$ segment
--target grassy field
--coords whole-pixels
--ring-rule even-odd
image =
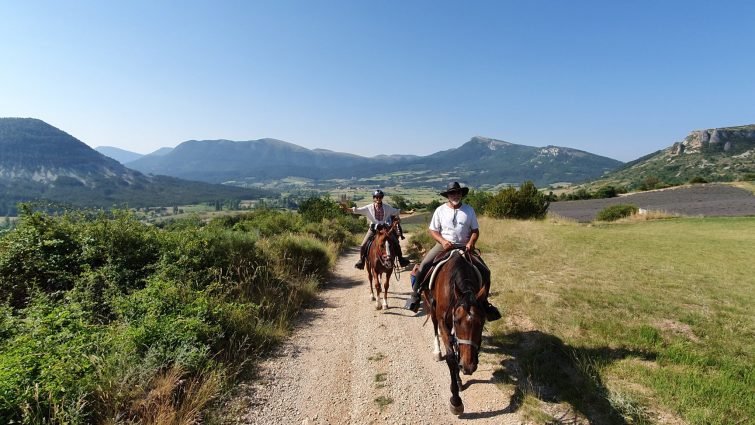
[[[755,417],[755,260],[755,217],[743,218],[677,219],[605,225],[583,225],[570,222],[539,221],[481,220],[482,237],[479,246],[492,269],[494,301],[503,308],[505,319],[490,325],[493,341],[505,357],[498,375],[503,383],[515,388],[514,400],[538,423],[549,419],[549,407],[564,402],[592,423],[657,423],[734,424],[751,423]]]

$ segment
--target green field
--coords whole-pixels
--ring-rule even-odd
[[[551,420],[543,410],[544,402],[565,402],[592,423],[662,423],[729,424],[752,423],[755,413],[755,321],[752,308],[755,304],[755,218],[678,219],[606,225],[586,225],[549,221],[521,221],[481,219],[482,234],[479,245],[493,272],[494,302],[503,307],[505,319],[490,325],[492,340],[505,359],[514,359],[519,369],[504,360],[498,375],[504,385],[511,386],[524,411],[537,421]]]

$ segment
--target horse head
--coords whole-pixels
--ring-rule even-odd
[[[395,231],[398,221],[394,221],[389,224],[378,224],[375,229],[375,236],[373,244],[378,250],[378,259],[384,268],[389,269],[393,269],[393,262],[397,254],[391,240],[391,234]]]
[[[487,295],[485,286],[479,278],[474,266],[459,256],[454,275],[454,290],[456,297],[456,302],[453,306],[453,327],[452,332],[455,338],[454,346],[461,369],[465,375],[470,375],[478,368],[479,352],[482,341],[482,333],[486,316],[485,309],[483,304]]]

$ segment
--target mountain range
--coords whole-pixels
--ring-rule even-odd
[[[127,168],[118,162],[101,154],[72,136],[38,119],[26,118],[0,118],[0,215],[12,213],[17,202],[40,199],[91,207],[109,207],[115,204],[127,204],[132,207],[149,206],[167,206],[228,199],[253,199],[268,193],[261,190],[187,181],[167,176],[147,176],[137,171]]]
[[[223,182],[240,185],[252,185],[263,184],[286,178],[301,178],[319,181],[336,180],[358,181],[363,184],[388,186],[398,184],[409,187],[442,187],[449,180],[456,179],[478,187],[492,187],[506,183],[517,184],[529,179],[540,185],[557,182],[579,182],[595,178],[623,164],[619,161],[575,149],[555,146],[532,147],[484,137],[474,137],[457,148],[437,152],[427,156],[405,155],[382,155],[370,158],[322,149],[309,149],[277,139],[264,139],[245,141],[215,140],[193,140],[182,143],[165,155],[148,155],[127,163],[128,167],[150,174],[162,174],[189,179],[217,183]]]

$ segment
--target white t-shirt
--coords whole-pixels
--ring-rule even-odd
[[[369,220],[371,224],[386,224],[390,219],[392,215],[398,216],[401,211],[387,204],[383,203],[382,205],[384,213],[382,220],[377,220],[375,213],[375,207],[374,203],[359,207],[353,207],[352,210],[354,213],[365,216]]]
[[[444,203],[436,209],[430,222],[429,229],[440,233],[443,238],[455,244],[466,244],[470,239],[472,230],[478,229],[479,227],[475,212],[472,207],[467,204],[463,204],[457,209],[450,207],[448,203]]]

